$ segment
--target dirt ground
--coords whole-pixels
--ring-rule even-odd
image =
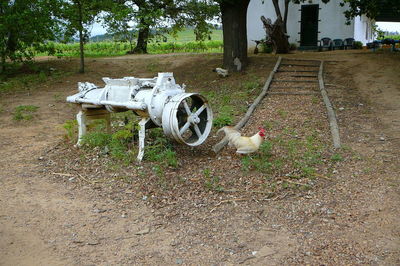
[[[293,58],[328,60],[325,66],[325,81],[329,95],[337,113],[341,136],[346,156],[344,160],[328,167],[329,175],[319,178],[312,189],[305,191],[281,191],[272,197],[266,197],[237,193],[228,196],[192,189],[196,181],[183,185],[175,184],[179,189],[151,195],[160,199],[156,205],[148,196],[154,187],[144,181],[127,185],[116,185],[109,183],[94,185],[64,174],[90,163],[95,166],[86,170],[94,176],[104,175],[101,159],[87,159],[78,151],[64,145],[62,124],[68,119],[73,119],[77,109],[63,101],[66,96],[75,93],[77,81],[89,81],[99,84],[102,77],[120,77],[134,74],[140,77],[152,76],[158,71],[174,70],[178,83],[195,84],[218,87],[218,80],[211,75],[196,77],[196,68],[211,68],[219,66],[221,57],[208,55],[147,55],[89,59],[87,73],[83,75],[71,73],[60,79],[49,80],[34,90],[3,95],[0,101],[3,110],[0,114],[0,265],[204,265],[347,265],[351,264],[400,265],[400,161],[399,157],[400,139],[400,55],[387,52],[377,53],[366,51],[334,51],[318,53],[297,53],[286,56]],[[308,119],[313,128],[318,128],[321,136],[329,141],[329,129],[324,107],[321,102],[311,105],[305,96],[272,96],[267,96],[244,131],[249,133],[261,116],[273,119],[276,105],[289,113],[283,122],[307,131],[302,122]],[[209,165],[216,174],[230,176],[226,183],[254,187],[257,180],[252,174],[238,174],[239,169],[229,150],[225,150],[217,157],[212,155],[207,144],[197,150],[180,149],[177,154],[182,157],[182,163],[192,165],[173,172],[167,181],[186,174],[196,180],[199,166]],[[11,113],[17,105],[33,104],[40,107],[34,120],[21,123],[14,121]],[[255,73],[267,77],[277,58],[268,54],[250,57]],[[73,71],[77,66],[77,60],[44,58],[55,68]],[[134,173],[140,168],[132,166],[118,171]],[[283,129],[278,127],[269,137],[274,138]],[[292,104],[294,98],[303,109]],[[199,160],[195,160],[199,150],[202,155]],[[211,135],[210,144],[218,140]],[[220,167],[218,161],[228,161]]]

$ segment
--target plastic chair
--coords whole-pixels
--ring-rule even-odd
[[[344,47],[347,51],[348,48],[352,49],[354,48],[354,44],[355,40],[354,38],[346,38],[344,41]]]
[[[333,43],[331,39],[327,37],[323,38],[322,37],[320,44],[319,50],[322,51],[323,51],[324,48],[328,48],[326,49],[331,50],[333,49]]]
[[[344,48],[344,43],[342,39],[334,39],[333,42],[333,50],[338,49],[343,50]]]

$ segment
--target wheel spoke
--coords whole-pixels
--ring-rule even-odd
[[[190,123],[191,122],[187,121],[184,126],[180,129],[179,133],[181,134],[179,135],[183,135],[184,132],[189,128],[190,124]]]
[[[197,136],[199,137],[197,138],[200,138],[202,134],[197,124],[196,123],[193,127]]]
[[[204,110],[206,109],[206,105],[202,105],[195,113],[195,115],[199,116],[203,111]]]
[[[183,100],[184,107],[187,114],[189,116],[192,114],[186,100]]]

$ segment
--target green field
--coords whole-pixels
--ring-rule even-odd
[[[195,35],[192,29],[186,29],[177,33],[177,37],[175,39],[173,36],[169,35],[167,35],[168,41],[179,42],[183,43],[195,41]],[[211,36],[211,40],[218,41],[222,41],[223,39],[222,30],[213,30]]]
[[[148,45],[148,53],[153,54],[177,53],[182,52],[217,53],[223,51],[222,30],[214,30],[211,36],[211,40],[201,42],[195,41],[195,36],[192,29],[187,29],[180,32],[175,36],[167,35],[167,41],[163,42],[155,39],[150,41]],[[90,42],[85,45],[85,56],[90,57],[117,56],[126,54],[126,52],[130,50],[130,44],[126,42],[102,41],[104,42]],[[69,56],[70,57],[79,57],[79,42],[65,44],[53,42],[49,42],[47,45],[52,47],[56,51],[55,55],[59,57]],[[46,55],[44,54],[36,54],[39,55]]]
[[[384,37],[387,38],[388,38],[396,40],[400,40],[400,35],[388,35]]]

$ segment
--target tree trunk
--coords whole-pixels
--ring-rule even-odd
[[[287,24],[288,12],[289,4],[290,0],[285,0],[285,5],[284,16],[283,23],[284,31],[287,35]]]
[[[282,20],[282,17],[279,5],[279,1],[277,0],[272,0],[274,6],[275,12],[277,16],[278,19],[280,17]]]
[[[220,8],[222,15],[223,34],[224,50],[223,62],[224,68],[233,71],[241,71],[248,65],[247,50],[247,10],[250,0],[226,0],[220,3]]]
[[[3,74],[5,73],[6,69],[6,56],[5,52],[1,54],[1,69],[0,73]]]
[[[147,47],[149,36],[150,29],[148,25],[146,23],[145,25],[144,19],[141,19],[140,23],[140,27],[141,26],[139,30],[137,42],[136,46],[131,52],[131,53],[140,54],[147,54]]]
[[[267,40],[271,45],[272,43],[273,51],[276,53],[288,53],[290,48],[288,40],[288,35],[285,33],[282,19],[279,16],[273,25],[270,19],[267,19],[263,16],[261,16],[261,19],[264,25],[264,28],[266,32],[267,36]]]
[[[82,24],[83,18],[82,11],[82,7],[79,1],[78,0],[77,6],[78,4],[79,20],[79,33],[80,51],[80,66],[79,73],[84,73],[84,45],[83,26],[83,22]]]

